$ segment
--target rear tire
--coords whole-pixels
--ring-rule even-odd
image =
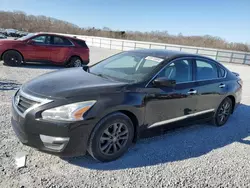
[[[132,143],[132,142],[134,135],[134,128],[132,122],[129,117],[128,118],[125,114],[119,113],[115,113],[110,115],[109,115],[99,122],[94,129],[90,137],[88,145],[88,151],[91,156],[95,159],[102,162],[107,162],[115,160],[122,156],[128,149]]]
[[[228,97],[224,99],[219,106],[213,118],[213,124],[217,126],[221,126],[225,125],[229,118],[232,113],[233,108],[233,104],[232,100]]]
[[[69,61],[68,65],[66,66],[69,67],[82,67],[83,65],[83,64],[82,60],[78,57],[72,57]]]
[[[12,66],[19,66],[21,65],[23,60],[22,56],[19,52],[12,50],[10,50],[6,52],[3,55],[3,60],[5,65]]]

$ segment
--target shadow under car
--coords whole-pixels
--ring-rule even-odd
[[[81,167],[98,170],[115,170],[133,168],[149,166],[164,163],[178,161],[201,156],[206,154],[215,149],[221,148],[233,143],[238,142],[244,144],[250,144],[250,141],[245,139],[250,135],[250,124],[246,123],[250,121],[250,106],[241,104],[231,117],[226,125],[221,127],[215,127],[208,124],[198,124],[177,129],[173,131],[169,131],[165,134],[152,138],[141,139],[133,146],[130,149],[127,153],[118,160],[106,163],[98,163],[93,158],[88,155],[83,157],[67,158],[62,158],[70,163]]]

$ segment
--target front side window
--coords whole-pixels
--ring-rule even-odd
[[[218,73],[216,64],[213,63],[205,60],[196,60],[196,78],[198,81],[201,80],[207,80],[214,79],[218,78]]]
[[[164,59],[149,56],[145,54],[141,53],[128,52],[124,52],[119,54],[118,54],[107,59],[102,61],[99,63],[90,67],[89,72],[93,74],[105,77],[116,80],[121,81],[132,83],[143,81],[152,73],[158,65],[164,61]]]
[[[46,37],[44,34],[43,36],[42,35],[32,38],[32,42],[33,41],[36,43],[45,44],[46,38]]]
[[[46,35],[39,35],[39,36],[32,38],[32,40],[35,44],[40,45],[46,45],[50,44],[50,36]]]
[[[178,83],[183,83],[192,81],[192,60],[190,59],[182,59],[180,60],[176,60],[171,63],[162,70],[161,71],[157,76],[157,78],[161,77],[165,77],[170,80],[175,80],[177,84]]]

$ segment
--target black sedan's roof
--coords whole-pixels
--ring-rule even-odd
[[[147,55],[149,56],[153,56],[161,58],[166,59],[177,57],[189,56],[202,57],[204,57],[199,55],[178,51],[167,50],[161,49],[138,49],[136,50],[131,50],[130,52],[142,53]]]

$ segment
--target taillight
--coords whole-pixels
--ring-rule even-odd
[[[244,85],[243,84],[243,81],[241,79],[237,81],[240,86]]]

